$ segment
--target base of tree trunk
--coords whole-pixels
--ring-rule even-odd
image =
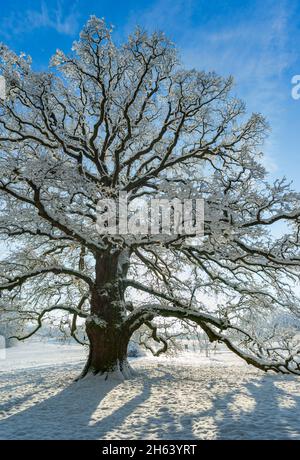
[[[76,381],[94,376],[102,377],[104,381],[110,379],[122,381],[127,380],[133,378],[137,375],[136,371],[131,367],[126,357],[125,359],[121,360],[117,360],[117,362],[109,369],[103,371],[94,369],[91,365],[90,367],[88,361],[81,375],[76,379]]]
[[[129,339],[129,335],[124,331],[117,327],[110,327],[104,328],[100,326],[93,321],[86,322],[86,329],[90,344],[89,351],[89,355],[85,366],[79,379],[91,375],[103,375],[107,378],[110,376],[116,379],[121,380],[127,379],[132,377],[134,373],[129,364],[127,358],[127,351]]]

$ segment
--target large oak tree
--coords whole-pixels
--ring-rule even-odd
[[[132,373],[126,359],[128,342],[133,334],[141,328],[166,349],[168,333],[161,337],[158,318],[173,318],[188,324],[194,324],[206,333],[210,341],[219,341],[250,364],[267,371],[300,373],[299,344],[299,301],[294,290],[299,278],[299,197],[283,179],[269,184],[261,159],[260,150],[268,128],[262,116],[256,113],[247,119],[243,102],[231,95],[232,81],[204,71],[182,69],[173,45],[160,32],[150,35],[139,29],[135,30],[126,43],[117,45],[112,41],[112,30],[101,20],[91,17],[69,55],[57,50],[47,73],[32,70],[30,58],[25,55],[18,56],[2,44],[0,54],[0,72],[5,77],[7,96],[0,106],[0,233],[7,250],[0,263],[0,321],[9,323],[20,340],[30,337],[50,319],[77,340],[83,340],[78,331],[84,321],[89,342],[89,356],[83,374],[116,371],[127,377]],[[116,199],[120,191],[128,193],[129,201],[159,197],[199,197],[205,200],[204,235],[196,246],[187,235],[121,235],[99,234],[96,226],[98,200],[106,198]]]

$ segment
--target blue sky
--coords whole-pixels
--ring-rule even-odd
[[[272,177],[285,175],[293,181],[296,189],[300,190],[300,157],[299,153],[300,113],[300,100],[294,100],[291,96],[291,78],[296,74],[300,74],[300,0],[245,0],[241,1],[231,0],[159,0],[155,1],[133,0],[122,1],[94,0],[49,0],[45,2],[38,0],[1,1],[0,32],[0,40],[7,44],[17,52],[23,51],[32,56],[35,68],[39,69],[46,68],[50,57],[58,47],[67,51],[90,15],[94,14],[105,19],[115,25],[115,32],[119,40],[124,38],[137,23],[149,30],[161,29],[177,44],[183,62],[186,67],[208,70],[214,70],[224,76],[233,75],[236,83],[235,93],[244,99],[250,112],[261,112],[266,116],[271,126],[272,130],[264,149],[265,153],[265,163]]]

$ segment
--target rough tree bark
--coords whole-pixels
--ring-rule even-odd
[[[96,257],[96,281],[91,296],[91,315],[86,324],[86,330],[90,345],[89,356],[81,377],[85,377],[88,373],[101,374],[116,372],[126,378],[130,376],[132,372],[127,360],[127,350],[130,337],[129,329],[124,325],[125,309],[125,305],[122,291],[120,287],[119,277],[120,271],[120,253],[113,254],[102,254]]]

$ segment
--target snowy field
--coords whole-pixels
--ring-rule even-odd
[[[105,382],[98,377],[88,378],[74,384],[74,378],[79,374],[84,362],[84,350],[78,346],[35,344],[30,344],[8,350],[6,359],[0,359],[0,439],[190,439],[300,439],[300,377],[267,375],[246,365],[228,353],[212,354],[210,358],[189,353],[176,358],[140,358],[130,361],[139,374],[135,379],[123,382],[112,380]]]

